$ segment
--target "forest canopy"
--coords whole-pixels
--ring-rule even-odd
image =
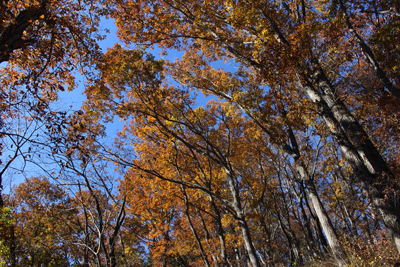
[[[24,1],[0,0],[0,115],[0,266],[296,266],[397,266],[400,262],[400,123],[400,2],[387,0],[324,0],[317,1],[203,0],[183,1],[167,0],[34,0]],[[59,104],[61,92],[70,92],[84,86],[85,99],[80,110],[63,109]],[[103,51],[99,44],[108,35],[101,25],[106,20],[115,22],[119,43]],[[124,124],[115,136],[107,136],[107,130],[116,119]],[[79,77],[84,77],[85,84],[78,84]],[[167,55],[176,53],[182,56],[174,58]],[[7,182],[15,185],[6,190]],[[25,177],[24,181],[16,182],[18,177]]]

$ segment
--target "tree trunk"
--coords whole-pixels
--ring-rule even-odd
[[[312,232],[311,223],[309,216],[307,216],[303,203],[305,198],[305,194],[300,193],[300,194],[296,192],[296,190],[293,185],[293,191],[299,203],[300,210],[303,223],[302,222],[302,226],[304,233],[304,235],[307,241],[307,245],[308,247],[309,253],[313,253],[309,260],[312,260],[312,258],[316,257],[320,254],[320,250],[317,246]],[[301,183],[300,186],[304,186]]]
[[[279,213],[278,211],[278,219],[282,230],[288,242],[290,250],[291,261],[292,263],[294,262],[296,266],[301,266],[303,265],[303,261],[301,256],[301,252],[299,248],[299,245],[293,232],[290,228],[285,225],[287,223],[283,221],[283,220]],[[285,221],[287,221],[286,218]]]
[[[289,210],[289,205],[287,201],[285,196],[287,195],[283,187],[282,179],[280,174],[278,174],[279,184],[280,192],[281,190],[282,200],[278,204],[275,199],[275,204],[279,221],[282,229],[287,239],[289,244],[291,257],[291,261],[295,263],[296,266],[302,266],[304,264],[299,241],[292,228],[291,225]],[[283,212],[279,214],[279,208]]]
[[[248,227],[247,223],[244,216],[240,216],[242,217],[238,217],[238,222],[241,228],[243,239],[244,237],[246,251],[247,251],[250,261],[253,267],[261,267],[254,247],[252,241],[250,231]]]
[[[214,262],[214,267],[219,267],[218,262],[218,257],[215,256],[213,252],[211,245],[210,247],[209,233],[206,226],[205,222],[200,212],[201,211],[197,211],[197,213],[201,221],[201,224],[203,228],[204,236],[205,240],[208,245],[211,252],[211,256]]]
[[[297,164],[297,168],[307,189],[308,195],[312,203],[315,212],[318,218],[324,232],[328,240],[329,245],[334,255],[340,266],[347,266],[346,259],[346,254],[342,248],[335,231],[332,223],[319,197],[317,193],[313,182],[308,173],[305,169],[303,162]]]
[[[222,220],[220,212],[212,196],[210,195],[209,194],[210,201],[213,208],[216,216],[215,221],[217,225],[218,231],[218,235],[220,242],[220,247],[221,251],[220,252],[223,265],[224,266],[229,266],[228,263],[226,249],[225,238],[224,234],[225,235],[221,220]]]
[[[393,239],[397,249],[400,253],[400,234],[399,197],[400,187],[397,183],[395,177],[386,163],[361,126],[337,95],[334,89],[316,59],[314,59],[314,63],[318,66],[312,71],[313,75],[313,82],[307,81],[303,87],[311,99],[317,106],[328,128],[339,144],[343,155],[351,166],[364,189],[369,195],[382,218],[384,223]],[[322,92],[313,87],[314,82]]]
[[[238,185],[237,187],[238,182],[235,176],[234,178],[231,170],[226,169],[227,176],[230,189],[233,199],[233,206],[236,214],[235,215],[241,229],[243,238],[245,243],[245,247],[249,257],[251,264],[255,267],[261,267],[260,263],[257,256],[256,251],[253,244],[250,232],[241,203],[238,190]]]
[[[285,144],[284,148],[285,152],[292,156],[296,164],[296,168],[299,174],[302,181],[307,189],[307,194],[311,202],[317,217],[328,240],[329,245],[335,258],[340,266],[346,266],[346,253],[342,248],[338,239],[337,235],[335,231],[332,223],[319,197],[314,185],[314,182],[310,176],[306,167],[303,161],[302,161],[298,147],[297,141],[293,132],[289,127],[288,133],[292,146],[292,148]]]
[[[387,76],[385,72],[380,66],[371,48],[367,44],[362,37],[356,30],[351,22],[345,5],[342,0],[339,0],[339,5],[342,10],[344,14],[346,23],[350,33],[358,43],[367,62],[371,67],[376,75],[384,86],[389,92],[400,100],[400,91],[390,80]]]
[[[15,50],[23,48],[36,42],[36,40],[32,39],[23,39],[24,31],[29,27],[37,20],[43,15],[48,16],[47,8],[48,0],[43,0],[38,7],[29,7],[26,9],[21,11],[15,18],[15,22],[9,25],[3,29],[0,33],[0,63],[9,60],[10,56]]]
[[[188,197],[186,193],[185,189],[183,185],[181,185],[181,189],[184,196],[185,206],[184,214],[185,212],[185,214],[191,230],[195,238],[197,243],[200,250],[201,255],[203,259],[205,266],[209,267],[210,265],[206,255],[205,255],[203,247],[201,243],[201,241],[192,223],[189,213],[189,208]]]

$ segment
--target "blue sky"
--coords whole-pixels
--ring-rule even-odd
[[[84,90],[84,77],[78,74],[76,79],[79,84],[78,88],[70,92],[61,92],[59,96],[59,108],[63,110],[70,110],[75,111],[80,109],[83,101],[85,101]],[[103,52],[106,52],[108,48],[110,48],[120,41],[116,34],[117,29],[115,25],[113,20],[109,19],[104,20],[101,26],[103,31],[104,30],[108,29],[109,31],[105,40],[99,42],[101,48]],[[151,50],[149,48],[148,52],[152,54],[157,58],[166,59],[173,61],[183,56],[184,52],[180,51],[172,50],[168,51],[168,55],[159,55],[163,51],[156,47]],[[107,125],[107,135],[110,139],[114,137],[118,130],[122,128],[122,124],[117,117],[114,122]],[[205,106],[206,104],[213,97],[204,97],[200,91],[197,96],[197,105],[201,106]],[[221,66],[224,64],[222,62]]]
[[[60,92],[58,101],[55,106],[60,111],[76,111],[80,109],[83,102],[86,98],[84,94],[84,86],[85,78],[77,73],[76,79],[79,86],[76,89],[70,92]],[[107,19],[109,20],[104,19],[101,26],[101,27],[104,32],[107,28],[109,31],[105,40],[98,42],[104,53],[109,48],[116,44],[119,40],[116,34],[117,29],[112,19]],[[33,165],[31,166],[27,166],[25,174],[18,174],[18,172],[10,174],[13,177],[8,177],[3,185],[4,185],[6,194],[12,186],[23,181],[24,177],[35,176],[40,175],[42,172],[38,166]],[[115,118],[114,122],[106,125],[107,140],[106,141],[111,143],[116,135],[118,131],[122,129],[123,125],[119,118]],[[160,55],[162,49],[156,48],[147,50],[157,58],[167,59],[173,61],[183,56],[184,52],[172,50],[168,51],[168,55]],[[207,102],[214,97],[204,97],[200,91],[197,95],[197,100],[196,104],[199,106],[205,106]],[[213,67],[220,67],[224,66],[226,69],[226,64],[220,62],[216,62]],[[23,164],[19,160],[15,160],[15,165],[18,169],[18,164]],[[234,65],[233,63],[232,67],[231,71],[233,71]],[[5,157],[7,153],[2,155]]]

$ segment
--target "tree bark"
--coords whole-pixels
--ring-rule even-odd
[[[309,81],[303,76],[304,83],[303,87],[311,99],[317,106],[328,128],[339,144],[343,155],[352,167],[363,188],[370,196],[374,205],[377,209],[394,242],[397,249],[400,253],[400,231],[399,196],[400,188],[391,170],[366,133],[344,104],[339,98],[319,64],[318,60],[314,58],[313,63],[317,66],[312,72],[313,81]],[[316,89],[313,84],[316,84],[321,91]]]
[[[300,243],[291,226],[290,216],[289,212],[288,203],[285,196],[287,195],[283,189],[283,185],[281,176],[282,175],[278,174],[279,186],[281,193],[282,197],[282,201],[279,201],[279,204],[275,199],[275,204],[279,221],[282,229],[287,239],[289,244],[291,257],[291,261],[295,263],[296,266],[303,266],[304,263],[300,247]],[[279,214],[279,209],[281,209],[283,213]]]
[[[47,9],[48,0],[42,0],[40,7],[30,7],[20,12],[15,18],[15,23],[11,24],[3,29],[0,33],[0,63],[9,60],[11,53],[15,50],[20,49],[37,41],[36,40],[30,39],[22,39],[24,31],[43,15],[47,15]],[[0,2],[2,8],[1,10],[7,9],[5,1],[4,0]],[[2,18],[5,14],[5,13],[0,15]]]
[[[183,185],[181,185],[181,189],[184,196],[185,206],[185,210],[184,212],[185,214],[191,230],[195,238],[197,243],[200,250],[201,255],[203,259],[205,266],[209,267],[210,265],[206,255],[205,254],[201,241],[194,227],[190,217],[189,210],[188,196],[187,195],[185,189]]]
[[[300,213],[301,213],[302,221],[303,221],[302,226],[304,233],[305,238],[306,238],[309,251],[309,252],[313,254],[311,258],[310,259],[314,258],[312,257],[317,257],[320,253],[321,252],[319,247],[317,247],[316,242],[313,235],[311,226],[311,222],[309,216],[307,216],[303,203],[306,196],[302,193],[297,193],[293,185],[292,189],[299,203]],[[300,186],[304,186],[301,183]]]
[[[218,230],[217,230],[219,241],[220,239],[220,253],[223,266],[227,267],[228,265],[229,267],[228,260],[226,250],[225,235],[224,230],[222,224],[222,218],[219,210],[215,202],[213,197],[210,194],[209,196],[211,204],[216,216],[215,220],[217,227]]]
[[[301,179],[305,186],[307,190],[307,194],[311,202],[317,217],[328,240],[329,245],[335,258],[340,266],[347,266],[346,259],[346,253],[342,248],[332,223],[321,201],[315,188],[314,183],[303,161],[302,161],[298,147],[297,141],[293,132],[289,127],[288,133],[292,146],[286,145],[284,147],[285,152],[292,156],[296,164],[296,168],[299,174]]]
[[[233,199],[233,206],[235,210],[235,216],[238,222],[241,229],[243,238],[245,243],[245,247],[249,257],[251,264],[255,267],[261,267],[259,260],[257,256],[256,251],[253,244],[250,232],[241,203],[239,194],[238,190],[237,181],[236,177],[233,177],[232,171],[226,168],[226,173],[228,177],[228,181],[231,192]]]

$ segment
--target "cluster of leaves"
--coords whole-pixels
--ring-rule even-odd
[[[14,252],[18,259],[14,259],[18,265],[28,265],[37,266],[41,264],[48,266],[65,265],[68,261],[66,256],[69,249],[68,244],[62,241],[66,240],[71,234],[71,229],[67,222],[71,222],[75,212],[71,207],[68,198],[63,190],[49,183],[48,179],[42,178],[31,178],[15,188],[15,191],[11,198],[7,198],[6,205],[13,210],[12,223],[13,238],[5,239],[15,244]],[[11,259],[11,257],[6,258]]]
[[[75,77],[78,72],[87,76],[92,75],[90,68],[100,55],[99,47],[97,41],[103,38],[100,34],[98,29],[101,12],[98,1],[57,1],[45,0],[17,1],[1,0],[0,5],[0,49],[1,77],[0,84],[1,88],[0,99],[1,126],[0,130],[2,157],[0,175],[0,184],[4,184],[3,177],[11,175],[10,170],[23,171],[29,162],[34,163],[42,163],[41,155],[58,153],[57,145],[60,141],[59,135],[67,125],[66,110],[61,110],[53,104],[58,98],[58,92],[75,89],[76,85]]]
[[[351,265],[398,264],[400,248],[400,203],[399,102],[400,96],[398,31],[400,8],[396,1],[341,0],[329,1],[176,1],[172,0],[44,1],[23,2],[2,0],[0,5],[3,15],[0,40],[0,60],[8,63],[2,70],[1,123],[2,151],[16,147],[2,164],[1,178],[17,157],[37,163],[34,151],[48,151],[48,159],[57,164],[57,174],[52,174],[45,163],[38,163],[51,176],[69,189],[69,193],[42,177],[28,179],[6,196],[6,208],[2,208],[1,234],[10,237],[8,243],[0,243],[1,253],[8,255],[7,263],[28,265],[139,266],[305,266],[315,264]],[[79,69],[88,79],[85,90],[87,98],[79,112],[68,114],[51,110],[51,104],[65,87],[74,89],[74,69]],[[119,37],[127,46],[116,45],[103,54],[97,52],[98,24],[101,14],[115,19]],[[117,116],[126,123],[111,146],[102,144],[105,126]],[[167,54],[170,48],[186,52],[174,62],[158,60],[143,49],[157,45]],[[214,98],[207,105],[196,102],[199,94]]]
[[[10,232],[13,223],[11,213],[11,209],[9,208],[4,207],[1,209],[0,220],[0,229],[1,233],[0,246],[0,254],[1,258],[0,265],[1,267],[6,266],[6,259],[10,252],[10,249],[8,244],[6,244],[6,240],[10,240],[11,238],[11,230]]]

